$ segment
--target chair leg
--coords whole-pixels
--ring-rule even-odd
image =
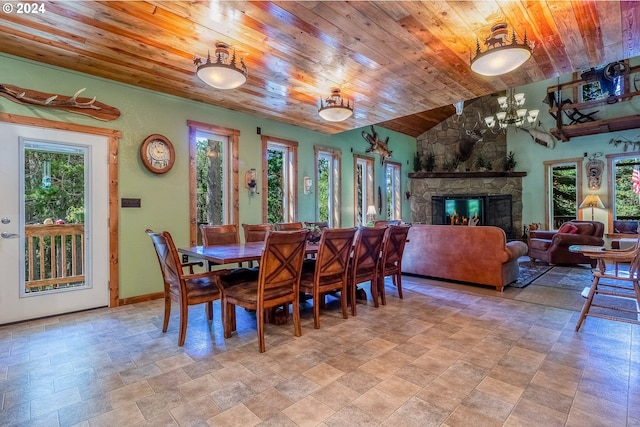
[[[257,310],[256,315],[257,326],[257,330],[259,345],[259,351],[262,353],[266,351],[265,345],[264,334],[264,322],[265,324],[264,315],[264,308]]]
[[[584,304],[580,314],[580,316],[575,329],[577,331],[579,330],[592,304],[593,299],[597,291],[597,287],[599,282],[599,277],[595,277],[592,283],[587,299]]]
[[[167,294],[165,297],[164,317],[163,322],[163,327],[162,332],[165,333],[167,332],[170,317],[171,309],[171,303],[172,303],[170,298]]]
[[[296,337],[301,337],[301,324],[300,320],[299,299],[299,294],[297,291],[294,295],[293,308],[292,313],[294,328],[294,332]],[[285,305],[287,315],[288,313],[289,303]]]
[[[377,278],[372,278],[371,282],[370,283],[370,290],[374,303],[374,307],[379,308],[378,293],[379,284]]]
[[[384,282],[385,278],[384,276],[379,276],[378,279],[378,292],[380,296],[381,303],[382,305],[386,305],[386,299],[385,280]]]
[[[320,314],[320,307],[322,303],[325,299],[325,295],[318,292],[314,292],[313,297],[313,304],[314,326],[315,330],[320,328],[320,322],[319,318]],[[294,307],[294,313],[296,311]],[[294,326],[295,328],[295,321]]]
[[[397,276],[397,280],[395,280],[395,285],[397,286],[398,294],[399,298],[402,299],[403,299],[402,287],[402,275],[400,269],[395,277],[394,275],[394,280]]]
[[[351,312],[352,316],[357,316],[356,299],[356,284],[354,283],[350,283],[349,286],[349,293],[351,300],[350,302],[351,306]]]
[[[178,344],[179,346],[183,346],[185,341],[186,336],[186,332],[188,320],[188,306],[185,302],[184,304],[180,304],[180,324]]]
[[[347,295],[348,291],[347,290],[347,286],[343,286],[342,290],[340,292],[340,301],[342,310],[343,318],[346,319],[348,318]]]

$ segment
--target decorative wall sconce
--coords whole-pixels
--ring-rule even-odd
[[[249,191],[249,195],[251,196],[255,194],[260,194],[257,190],[257,172],[255,168],[250,168],[245,174],[245,186]]]
[[[604,162],[597,158],[603,155],[600,153],[596,153],[591,156],[585,166],[588,176],[588,186],[590,190],[599,190],[601,186],[601,178],[603,173],[604,167]]]
[[[305,195],[310,194],[313,183],[311,178],[307,176],[306,175],[303,179],[303,191]]]

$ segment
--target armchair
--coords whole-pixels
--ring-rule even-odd
[[[574,245],[587,245],[600,246],[604,245],[603,234],[604,236],[604,224],[597,221],[584,221],[572,220],[562,225],[559,230],[555,231],[535,230],[530,231],[528,239],[528,255],[532,261],[538,260],[546,262],[550,264],[589,264],[594,268],[597,261],[580,253],[574,253],[569,251],[569,246]]]

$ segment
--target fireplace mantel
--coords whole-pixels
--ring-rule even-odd
[[[468,172],[417,172],[409,173],[407,177],[416,179],[433,178],[454,178],[458,179],[471,178],[483,178],[506,177],[523,177],[528,174],[525,172],[515,172],[493,171],[480,172],[478,171],[472,171]]]

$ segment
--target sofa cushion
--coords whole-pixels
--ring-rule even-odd
[[[548,249],[551,243],[551,240],[533,238],[529,240],[529,249],[535,249],[545,251]]]
[[[557,233],[575,234],[578,234],[579,228],[575,225],[571,223],[564,223],[560,228]],[[592,227],[589,223],[588,225]],[[582,234],[586,234],[584,233],[579,233]]]

